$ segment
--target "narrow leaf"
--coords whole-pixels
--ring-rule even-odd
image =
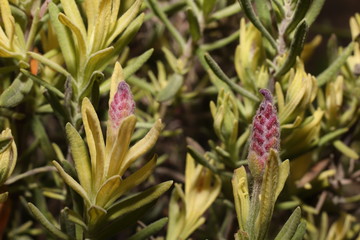
[[[81,60],[86,58],[87,50],[87,44],[85,40],[86,39],[85,32],[82,32],[79,28],[79,26],[62,13],[61,12],[58,16],[59,21],[70,29],[74,34],[76,38],[77,42],[76,50],[78,50],[80,55],[80,62]]]
[[[145,240],[147,239],[158,232],[165,226],[168,221],[168,218],[165,217],[154,222],[142,229],[134,235],[129,238],[128,240]]]
[[[55,237],[55,239],[69,240],[71,238],[62,232],[51,223],[41,212],[36,206],[31,203],[28,203],[28,206],[30,211],[36,220],[38,220],[42,225],[51,235]]]
[[[261,187],[261,194],[260,207],[257,220],[256,221],[256,226],[255,226],[257,238],[255,239],[264,239],[269,227],[274,207],[275,201],[275,194],[278,183],[279,173],[279,165],[278,154],[275,150],[271,149],[270,151],[269,158],[264,174]]]
[[[186,12],[187,14],[187,19],[189,23],[189,28],[192,39],[195,42],[199,40],[201,36],[200,26],[195,14],[192,10],[191,8],[188,8]],[[207,2],[211,2],[209,1],[204,1]]]
[[[306,222],[305,220],[301,220],[300,224],[299,224],[295,233],[291,239],[292,240],[301,240],[303,239],[306,232]]]
[[[111,197],[115,194],[113,193],[118,190],[122,184],[122,180],[121,176],[117,175],[114,175],[105,181],[104,183],[97,192],[95,202],[97,206],[106,207],[104,206],[109,205],[114,201],[111,201]]]
[[[238,0],[245,14],[253,24],[263,35],[269,42],[274,49],[277,49],[277,45],[275,40],[264,26],[256,15],[252,6],[251,0]]]
[[[150,49],[148,50],[139,56],[135,58],[128,61],[128,65],[124,68],[124,77],[125,81],[127,79],[142,67],[145,62],[150,58],[152,54],[154,49]]]
[[[325,0],[313,0],[309,9],[305,17],[306,21],[307,22],[309,26],[311,26],[319,14],[325,2]]]
[[[64,94],[59,90],[58,89],[47,82],[32,74],[26,70],[24,69],[19,70],[26,76],[32,80],[33,81],[44,87],[48,90],[55,94],[57,96],[62,99],[64,98]]]
[[[69,123],[67,123],[66,126],[66,134],[69,142],[72,155],[75,164],[75,168],[81,185],[83,187],[86,192],[91,192],[91,184],[92,180],[91,173],[91,165],[90,160],[85,142],[84,141],[74,127]]]
[[[30,91],[32,87],[33,83],[29,80],[25,80],[25,81],[21,79],[21,75],[19,75],[12,83],[12,84],[3,91],[0,96],[0,107],[4,107],[9,108],[17,106],[25,97]]]
[[[117,20],[115,28],[112,33],[109,37],[106,43],[106,46],[110,45],[113,40],[125,30],[136,17],[138,14],[140,10],[141,5],[143,1],[141,0],[136,0],[128,10]]]
[[[317,82],[319,87],[322,86],[332,79],[335,75],[336,77],[336,73],[340,68],[342,66],[345,64],[348,58],[354,50],[355,42],[351,42],[344,50],[338,58],[332,62],[330,66],[326,69],[319,75],[317,77]]]
[[[131,196],[116,203],[108,209],[108,214],[106,218],[110,221],[115,219],[125,214],[133,211],[157,199],[158,198],[171,187],[173,181],[168,181],[159,184],[144,191]]]
[[[308,26],[305,20],[303,20],[296,29],[294,37],[291,43],[288,55],[285,61],[275,74],[274,77],[279,77],[283,75],[288,72],[291,67],[293,67],[296,61],[296,57],[300,55],[303,48],[305,38],[308,30]]]
[[[353,159],[359,159],[359,156],[357,152],[356,152],[340,140],[336,140],[333,144],[336,148],[346,156]]]
[[[297,230],[299,224],[301,219],[301,211],[300,207],[297,207],[291,215],[276,237],[274,240],[291,240],[291,239]]]
[[[259,100],[258,97],[253,94],[240,86],[236,84],[236,83],[229,79],[228,75],[227,77],[226,75],[215,61],[210,55],[206,53],[205,56],[204,55],[206,61],[209,66],[213,71],[218,78],[219,78],[227,84],[235,91],[239,93],[239,94],[252,100],[256,102],[260,101]]]
[[[183,85],[184,80],[182,75],[178,74],[174,74],[169,77],[169,80],[167,84],[158,94],[156,98],[157,101],[162,102],[169,100],[175,97],[175,96],[181,88]]]
[[[124,163],[121,167],[119,174],[122,175],[124,172],[130,165],[135,160],[149,150],[154,146],[158,138],[163,127],[163,125],[160,119],[156,121],[154,125],[146,135],[144,138],[139,141],[133,146],[130,148],[126,156],[125,155]]]
[[[149,0],[147,1],[151,9],[154,13],[164,24],[168,30],[173,36],[180,46],[180,47],[183,53],[184,49],[185,51],[186,43],[184,39],[178,31],[170,21],[164,12],[160,7],[157,0]]]
[[[104,179],[105,151],[105,145],[103,136],[102,131],[98,117],[93,106],[88,98],[84,98],[82,102],[82,107],[81,109],[86,136],[87,144],[89,149],[91,162],[92,177],[92,181],[95,187],[95,188],[99,188],[101,183]]]
[[[57,37],[61,50],[63,56],[66,64],[66,66],[70,73],[73,74],[76,72],[76,63],[75,56],[74,43],[72,39],[71,32],[58,20],[58,16],[60,12],[57,6],[51,1],[49,4],[49,11],[50,19],[51,23],[55,30],[56,31],[54,31]]]
[[[295,13],[294,13],[290,23],[288,25],[285,31],[286,34],[290,34],[296,27],[299,23],[301,21],[302,21],[306,14],[310,6],[311,2],[311,0],[299,0],[297,3],[295,10]]]
[[[157,156],[155,155],[148,163],[134,173],[132,174],[124,180],[122,181],[121,185],[116,188],[113,192],[111,196],[109,196],[109,200],[106,204],[105,206],[106,208],[119,198],[122,195],[133,188],[134,187],[139,185],[144,181],[151,175],[152,171],[156,164]]]
[[[87,205],[90,206],[91,204],[86,192],[85,191],[83,187],[77,182],[68,174],[65,171],[60,165],[60,164],[55,161],[52,162],[58,171],[60,175],[63,179],[65,183],[81,196]]]
[[[34,52],[27,52],[27,54],[31,56],[31,57],[48,66],[54,70],[64,75],[65,76],[70,76],[70,73],[57,63],[45,57],[44,56]]]

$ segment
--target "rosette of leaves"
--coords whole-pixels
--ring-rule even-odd
[[[133,113],[135,105],[129,86],[124,82],[121,66],[117,62],[112,78],[109,103],[109,119],[107,123],[107,131],[106,142],[104,140],[98,117],[89,99],[84,98],[81,109],[87,144],[69,122],[66,126],[66,131],[75,165],[76,174],[68,171],[68,163],[53,162],[63,180],[76,194],[80,196],[80,200],[74,199],[74,211],[66,207],[62,212],[63,220],[62,224],[63,228],[59,229],[50,223],[45,217],[33,204],[29,203],[29,207],[35,218],[37,218],[51,234],[60,239],[80,239],[84,238],[103,239],[113,235],[134,223],[153,202],[172,185],[172,181],[162,183],[142,192],[137,193],[118,200],[123,195],[140,184],[150,176],[156,163],[156,155],[142,167],[124,179],[124,173],[134,161],[154,146],[162,128],[161,120],[157,121],[144,138],[130,147],[130,140],[135,127],[136,119]],[[68,230],[75,228],[75,232]]]

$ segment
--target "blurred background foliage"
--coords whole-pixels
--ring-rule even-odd
[[[18,154],[10,162],[1,180],[0,233],[4,239],[80,239],[84,237],[122,239],[231,239],[238,230],[237,215],[231,180],[241,166],[246,166],[252,119],[262,98],[258,90],[265,87],[272,91],[279,118],[281,133],[280,159],[290,161],[290,173],[285,186],[276,203],[268,237],[272,240],[292,213],[299,214],[295,208],[300,205],[302,222],[306,222],[305,239],[359,239],[360,225],[360,166],[359,162],[360,144],[360,42],[360,4],[356,1],[293,0],[253,1],[239,0],[148,0],[90,1],[82,0],[40,1],[0,0],[1,21],[0,46],[0,125],[2,130],[9,128],[1,136],[1,154],[8,154],[15,141]],[[133,208],[124,205],[129,212],[116,214],[124,229],[109,228],[109,232],[91,235],[82,199],[57,172],[52,163],[53,159],[61,164],[64,171],[77,181],[79,168],[75,166],[65,126],[69,122],[84,140],[85,134],[81,106],[84,98],[90,99],[104,134],[108,113],[108,102],[113,96],[112,77],[129,83],[136,104],[134,130],[129,140],[131,146],[140,141],[161,118],[164,127],[154,147],[132,164],[122,177],[128,177],[142,169],[156,152],[157,156],[156,164],[146,181],[141,181],[117,203],[122,204],[129,198],[140,203]],[[176,182],[169,192],[165,181],[169,180]],[[141,203],[139,196],[149,196],[148,202]]]

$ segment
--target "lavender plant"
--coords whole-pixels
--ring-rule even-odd
[[[359,141],[360,19],[359,13],[348,15],[350,30],[321,25],[317,20],[323,6],[332,3],[321,0],[176,0],[172,1],[152,0],[36,0],[32,1],[0,0],[0,220],[0,238],[7,239],[229,239],[304,239],[308,240],[357,239],[360,233],[358,206],[359,200]],[[346,7],[344,2],[336,7]]]

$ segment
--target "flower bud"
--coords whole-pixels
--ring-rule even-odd
[[[121,81],[118,85],[117,91],[114,96],[113,101],[110,103],[109,116],[111,122],[111,126],[116,129],[119,127],[123,119],[130,115],[134,113],[135,109],[135,103],[129,86],[125,81]]]
[[[261,89],[260,92],[264,97],[264,99],[261,103],[258,109],[256,114],[253,119],[252,130],[248,158],[249,167],[252,174],[254,178],[259,178],[261,179],[267,162],[269,157],[270,149],[273,149],[279,151],[280,143],[280,131],[279,122],[276,109],[273,103],[272,95],[269,90],[265,89]]]

